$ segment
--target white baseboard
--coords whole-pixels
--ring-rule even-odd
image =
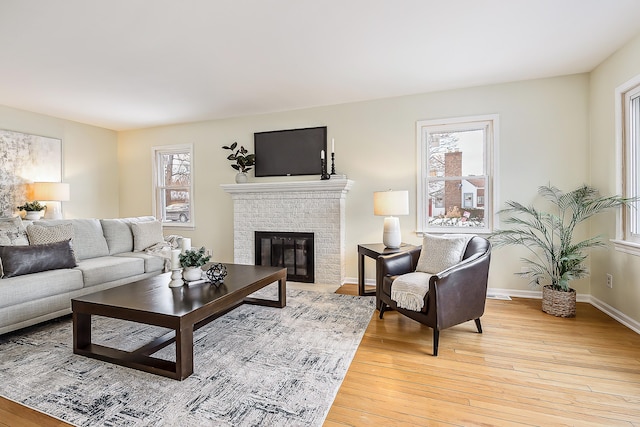
[[[592,296],[590,296],[590,301],[589,301],[592,305],[611,317],[634,331],[640,335],[640,322],[633,319],[611,306]]]

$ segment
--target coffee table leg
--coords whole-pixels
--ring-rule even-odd
[[[73,312],[73,343],[74,353],[79,349],[83,349],[87,347],[91,344],[91,315],[81,313]]]
[[[193,373],[193,325],[184,325],[176,330],[176,338],[175,342],[176,348],[176,373],[179,379],[181,380],[186,378]]]
[[[278,299],[279,307],[282,308],[286,306],[286,276],[283,278],[279,279],[278,284]]]

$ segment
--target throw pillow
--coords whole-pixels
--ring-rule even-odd
[[[74,229],[72,223],[66,223],[51,226],[47,226],[32,224],[27,227],[27,234],[31,245],[39,245],[53,243],[67,240],[71,240],[73,243],[74,233]]]
[[[0,245],[28,245],[29,243],[25,228],[20,217],[12,217],[10,218],[0,218]]]
[[[134,240],[134,252],[142,251],[156,244],[164,242],[164,237],[162,233],[162,224],[158,221],[148,221],[144,222],[131,222],[131,229]]]
[[[72,268],[77,266],[70,239],[59,242],[39,245],[19,246],[0,246],[0,262],[2,263],[3,271],[2,278],[6,278],[50,270],[66,268]]]
[[[416,271],[432,274],[436,274],[453,266],[461,261],[465,251],[468,242],[472,236],[462,235],[453,235],[437,236],[426,234],[423,239],[423,243],[420,256],[417,264]]]

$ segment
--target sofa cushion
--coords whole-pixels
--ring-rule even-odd
[[[437,236],[425,234],[419,259],[416,268],[416,272],[423,272],[432,274],[436,274],[453,266],[461,261],[465,251],[466,245],[472,236],[468,235],[451,235]]]
[[[133,249],[133,235],[131,229],[130,222],[126,219],[101,219],[100,221],[105,239],[106,239],[109,250],[109,255],[111,255],[126,252],[131,252]]]
[[[0,261],[2,264],[2,278],[7,278],[50,270],[72,268],[76,266],[76,262],[70,240],[65,241],[40,245],[18,246],[0,246]]]
[[[159,243],[163,243],[164,237],[162,233],[162,224],[158,221],[149,221],[145,222],[132,222],[131,225],[134,241],[134,251],[139,252]]]
[[[83,288],[83,279],[82,274],[79,270],[71,269],[59,269],[35,273],[28,275],[17,276],[0,280],[0,308],[11,306],[42,299],[50,296],[64,294]],[[46,306],[42,308],[43,313],[49,312]]]
[[[131,228],[131,223],[138,222],[144,222],[155,221],[155,217],[151,216],[145,216],[141,217],[134,217],[111,219],[100,219],[104,236],[107,242],[109,250],[109,255],[133,251],[134,242],[133,235]]]
[[[74,219],[72,220],[47,220],[34,222],[34,225],[49,226],[55,226],[65,224],[71,224],[74,231],[73,245],[76,256],[79,260],[109,255],[109,251],[99,219]]]
[[[144,262],[144,273],[159,272],[163,271],[164,267],[165,258],[158,256],[152,255],[142,252],[126,252],[124,253],[115,254],[114,256],[119,257],[130,257],[142,259]]]
[[[84,282],[84,288],[137,275],[144,274],[144,260],[139,258],[127,257],[104,256],[100,257],[82,260],[79,262],[76,268],[82,271]]]
[[[12,217],[10,218],[0,218],[0,245],[8,246],[11,245],[28,245],[29,243],[25,227],[20,217]]]

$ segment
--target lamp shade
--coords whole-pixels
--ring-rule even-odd
[[[31,185],[30,198],[31,200],[46,201],[69,201],[70,197],[69,183],[51,182],[36,182]]]
[[[374,192],[374,215],[385,216],[390,216],[409,215],[409,198],[407,190],[395,191],[386,191]]]

